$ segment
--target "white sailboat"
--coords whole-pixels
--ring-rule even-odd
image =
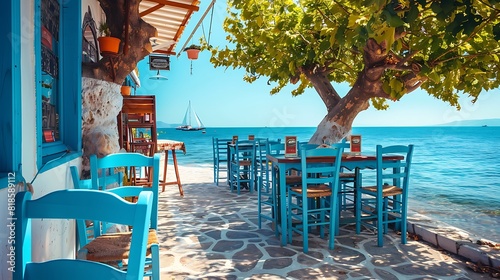
[[[189,100],[189,104],[184,117],[182,124],[176,128],[177,130],[188,131],[193,131],[204,130],[205,128],[203,124],[198,116],[191,106],[191,102]],[[194,119],[196,126],[192,126],[192,120]]]

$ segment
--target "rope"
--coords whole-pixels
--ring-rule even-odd
[[[212,31],[212,27],[214,11],[214,6],[212,6],[211,11],[211,15],[209,28],[209,32],[207,42],[207,45],[210,46],[210,39]],[[203,35],[206,39],[207,37],[207,35],[206,37],[203,21],[202,23],[202,29]]]
[[[184,44],[181,49],[182,50],[183,50],[191,39],[194,34],[198,28],[199,26],[202,22],[209,10],[209,9],[213,8],[213,4],[214,5],[216,0],[212,0],[212,1],[207,9],[193,30]],[[181,54],[181,52],[180,51],[177,55],[178,58]]]

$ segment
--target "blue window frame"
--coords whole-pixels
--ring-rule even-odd
[[[40,29],[35,31],[35,51],[36,63],[35,72],[36,76],[37,136],[38,153],[37,164],[39,169],[45,170],[62,163],[54,159],[60,159],[64,161],[79,155],[81,151],[81,62],[82,52],[82,32],[75,32],[81,29],[81,2],[77,0],[35,0],[35,25]],[[63,157],[68,154],[72,154],[71,158]]]
[[[0,9],[0,18],[2,18],[2,24],[0,24],[0,50],[0,81],[0,104],[2,104],[2,109],[0,112],[0,189],[8,186],[9,173],[18,171],[21,161],[21,98],[20,75],[20,60],[21,56],[20,51],[20,1],[16,0],[8,0],[2,3],[2,9]]]

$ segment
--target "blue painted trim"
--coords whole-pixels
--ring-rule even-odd
[[[82,148],[81,111],[82,104],[81,99],[81,84],[82,62],[82,35],[81,0],[68,0],[63,3],[64,12],[62,15],[62,36],[64,39],[64,45],[63,50],[65,58],[62,67],[63,81],[65,81],[63,92],[72,94],[63,94],[62,101],[65,103],[62,109],[64,125],[63,136],[64,142],[71,151],[81,151]],[[80,32],[75,32],[75,30],[80,30]]]
[[[43,146],[42,152],[43,162],[44,164],[47,160],[44,158],[47,156],[49,156],[53,154],[57,154],[62,152],[68,150],[68,148],[62,141],[58,141],[56,142],[48,143],[44,143]]]
[[[12,149],[14,154],[13,157],[13,171],[23,171],[18,169],[22,161],[22,107],[21,74],[21,42],[18,40],[17,45],[13,45],[12,55],[13,63],[12,78],[13,86],[12,84],[13,102],[13,118],[12,122],[13,126],[13,142]],[[11,0],[12,4],[12,13],[13,17],[12,30],[13,34],[19,34],[19,39],[21,32],[21,9],[20,5],[21,1]]]
[[[8,186],[8,179],[7,174],[0,174],[0,189],[7,188]]]
[[[59,166],[77,158],[82,156],[82,152],[68,152],[70,153],[59,155],[57,157],[48,161],[40,168],[39,173],[42,173]]]
[[[1,57],[0,74],[1,78],[4,82],[0,87],[1,92],[0,97],[0,104],[6,104],[1,113],[0,128],[2,132],[2,144],[0,149],[3,159],[1,164],[0,183],[0,189],[7,187],[8,177],[8,172],[13,172],[17,171],[20,165],[22,156],[22,143],[21,126],[22,122],[21,107],[21,100],[20,61],[21,57],[20,34],[20,1],[14,0],[9,0],[4,3],[0,12],[0,17],[4,19],[5,23],[0,28],[0,32],[4,38],[8,38],[11,40],[4,40],[1,45],[3,51],[0,53]]]
[[[41,110],[37,110],[37,145],[38,149],[37,156],[37,166],[42,171],[52,168],[67,161],[65,155],[60,161],[59,157],[71,151],[71,153],[81,154],[82,149],[81,114],[81,74],[82,52],[81,13],[81,0],[68,0],[66,1],[60,1],[61,22],[59,32],[59,60],[60,64],[59,79],[59,112],[60,132],[61,140],[53,143],[43,143],[42,138],[42,119]],[[37,108],[41,108],[42,104],[41,91],[41,67],[37,66],[35,70],[37,81],[36,85],[37,89],[37,95],[36,104]],[[41,35],[38,30],[35,34],[35,57],[39,60],[41,56]],[[41,0],[35,0],[35,23],[41,23],[40,12]]]
[[[37,149],[37,157],[36,161],[38,169],[43,165],[42,158],[43,160],[42,153],[42,113],[41,82],[41,68],[39,63],[41,56],[41,30],[35,30],[34,35],[34,45],[35,57],[34,55],[36,61],[35,66],[35,72],[36,104],[36,129],[37,135],[36,139]],[[34,12],[34,20],[35,26],[41,26],[41,0],[34,0],[35,7]]]
[[[11,188],[15,187],[15,183],[17,183],[15,179],[16,179],[16,175],[14,172],[7,172],[9,173],[1,174],[0,175],[0,189],[6,188],[10,186]]]

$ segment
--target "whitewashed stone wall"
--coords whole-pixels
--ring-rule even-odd
[[[117,125],[117,115],[121,110],[123,103],[123,99],[120,90],[120,85],[113,83],[95,79],[82,77],[82,134],[83,150],[82,167],[84,175],[89,169],[89,164],[88,157],[92,154],[96,154],[100,157],[109,154],[119,152],[119,139]]]

